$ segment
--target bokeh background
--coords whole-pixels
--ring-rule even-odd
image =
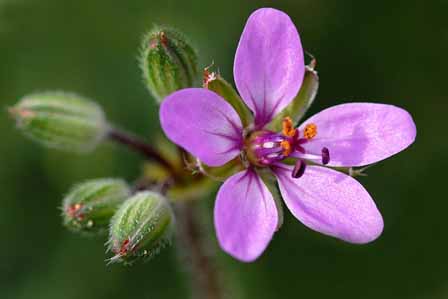
[[[385,229],[382,237],[372,244],[361,246],[350,245],[318,234],[307,229],[286,212],[285,223],[262,258],[252,264],[239,263],[223,253],[218,253],[219,263],[229,276],[227,287],[235,290],[235,298],[340,298],[347,299],[448,298],[448,238],[446,233],[448,208],[446,192],[447,166],[447,97],[448,3],[442,0],[414,1],[389,0],[367,1],[350,0],[228,1],[171,0],[131,1],[93,0],[0,0],[0,106],[3,111],[0,118],[0,299],[188,298],[184,271],[178,267],[174,248],[166,250],[151,262],[131,267],[105,266],[104,239],[83,238],[62,229],[59,208],[62,196],[72,184],[84,179],[108,176],[123,177],[132,181],[140,172],[140,157],[112,145],[104,145],[89,156],[73,155],[43,148],[20,135],[4,109],[31,91],[60,89],[77,92],[97,100],[104,106],[110,120],[151,140],[159,129],[156,105],[143,86],[137,62],[141,35],[155,23],[174,26],[187,34],[199,49],[203,67],[214,61],[226,78],[231,82],[233,57],[241,31],[248,16],[256,7],[271,6],[285,10],[298,26],[304,47],[317,57],[321,84],[319,95],[310,113],[338,103],[360,100],[398,105],[411,112],[418,126],[417,142],[406,151],[368,170],[369,177],[359,179],[373,196],[385,218]]]

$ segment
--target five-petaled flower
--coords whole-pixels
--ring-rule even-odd
[[[272,194],[259,174],[259,169],[268,170],[276,177],[283,200],[293,215],[309,228],[351,243],[367,243],[377,238],[383,231],[383,219],[370,195],[356,179],[329,167],[350,167],[363,166],[388,158],[409,146],[415,139],[416,127],[409,113],[395,106],[370,103],[347,103],[328,108],[306,120],[301,126],[295,128],[289,118],[284,118],[282,132],[273,132],[266,129],[271,120],[294,99],[300,88],[305,74],[304,56],[299,35],[290,18],[284,13],[275,9],[265,8],[256,11],[249,17],[239,43],[234,62],[234,77],[237,88],[244,102],[254,114],[254,121],[247,129],[243,127],[239,116],[229,103],[217,94],[206,89],[196,88],[183,89],[168,96],[162,103],[160,117],[163,130],[170,139],[209,166],[221,166],[239,156],[245,156],[250,163],[246,169],[229,177],[219,189],[214,210],[214,220],[218,241],[225,252],[242,261],[249,262],[258,258],[268,245],[279,225],[279,211]],[[283,162],[285,158],[297,159],[294,167]]]

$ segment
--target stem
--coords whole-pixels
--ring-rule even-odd
[[[192,298],[213,299],[223,299],[224,295],[219,281],[219,274],[214,263],[211,260],[210,252],[212,247],[208,242],[209,238],[205,235],[202,227],[201,222],[198,218],[198,202],[191,202],[179,203],[175,206],[177,214],[179,243],[183,246],[180,252],[189,264],[191,274]]]
[[[113,128],[109,129],[108,137],[109,139],[116,142],[129,147],[130,149],[140,153],[146,158],[157,162],[164,167],[175,177],[177,176],[177,172],[171,163],[165,158],[155,149],[144,141],[138,137],[127,132],[123,131]]]

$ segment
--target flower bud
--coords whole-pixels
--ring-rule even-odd
[[[120,179],[95,179],[79,184],[71,189],[63,201],[63,222],[66,227],[76,232],[99,233],[107,231],[111,218],[121,205],[130,195],[130,190],[126,182]]]
[[[49,92],[45,93],[37,93],[23,97],[16,106],[9,108],[9,112],[16,120],[18,128],[23,131],[25,135],[38,142],[46,146],[68,151],[81,152],[87,152],[93,150],[101,140],[105,137],[107,130],[107,124],[102,109],[94,102],[71,93],[55,92]]]
[[[173,92],[180,89],[194,86],[198,76],[198,71],[197,54],[193,47],[187,41],[184,36],[175,30],[163,28],[156,28],[146,35],[143,40],[141,62],[141,66],[145,83],[150,92],[159,103],[168,95]]]
[[[115,254],[110,260],[110,262],[122,262],[126,264],[130,264],[139,259],[149,259],[158,253],[161,249],[170,244],[174,225],[174,216],[170,206],[166,199],[161,195],[157,193],[149,191],[143,191],[126,200],[111,220],[110,230],[109,249]]]

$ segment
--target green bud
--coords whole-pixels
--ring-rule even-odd
[[[101,108],[94,102],[71,93],[55,92],[48,92],[44,93],[37,93],[26,96],[19,101],[14,107],[9,108],[10,113],[16,120],[18,128],[27,136],[36,141],[46,146],[63,150],[77,152],[87,152],[93,150],[105,136],[107,132],[107,125],[104,114]]]
[[[271,122],[271,128],[275,131],[281,130],[281,124],[283,119],[288,116],[292,118],[294,125],[297,125],[302,118],[305,114],[313,102],[317,94],[319,85],[319,78],[317,72],[314,68],[315,64],[314,58],[311,63],[306,66],[306,70],[302,85],[300,90],[298,94],[294,100]]]
[[[144,37],[142,46],[141,65],[144,81],[150,92],[159,103],[168,95],[173,92],[180,89],[194,86],[198,78],[198,60],[196,52],[183,35],[174,30],[165,28],[156,28]]]
[[[111,218],[121,205],[130,195],[130,190],[126,182],[120,179],[95,179],[80,184],[73,187],[66,196],[63,201],[63,222],[66,227],[76,232],[97,233],[104,232],[108,230]]]
[[[161,195],[157,193],[149,191],[144,191],[138,193],[124,202],[111,221],[110,230],[109,249],[115,254],[110,260],[110,262],[122,262],[126,264],[130,264],[137,260],[141,259],[146,260],[156,255],[161,249],[170,244],[174,225],[174,216],[170,206],[166,199]]]
[[[215,72],[210,72],[209,68],[205,68],[203,76],[203,87],[210,90],[215,92],[227,101],[236,111],[240,117],[242,121],[244,128],[250,123],[252,119],[252,115],[251,113],[231,84],[230,84],[219,74]]]

